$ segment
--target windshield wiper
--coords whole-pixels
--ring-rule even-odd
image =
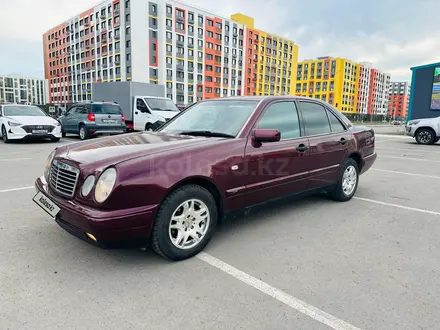
[[[235,138],[235,136],[230,134],[218,132],[214,132],[206,130],[199,130],[197,131],[184,131],[178,134],[183,135],[204,136],[216,137]]]

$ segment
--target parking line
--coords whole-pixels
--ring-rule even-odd
[[[439,163],[440,161],[440,160],[425,159],[421,158],[416,158],[406,157],[396,156],[380,155],[380,158],[400,159],[414,161],[428,162]]]
[[[398,208],[412,211],[440,216],[440,212],[433,211],[424,209],[415,208],[397,204],[389,203],[371,199],[359,197],[353,197],[353,199],[364,201],[381,205],[394,207]]]
[[[372,171],[377,171],[390,173],[403,175],[414,176],[422,177],[427,178],[436,179],[440,179],[440,176],[436,176],[430,175],[420,174],[414,173],[404,172],[389,170],[373,168],[369,169]]]
[[[15,161],[27,160],[31,160],[31,158],[11,158],[9,159],[0,159],[0,162]]]
[[[17,191],[31,189],[36,188],[33,186],[29,186],[25,187],[15,188],[10,189],[0,190],[0,193],[3,193]]]
[[[419,150],[421,149],[419,148],[390,148],[380,147],[376,147],[376,149],[392,151],[397,151],[395,152],[402,151],[409,151],[417,153],[436,153],[436,154],[440,153],[440,151],[435,151],[428,149]]]
[[[230,265],[211,255],[201,251],[196,257],[201,260],[214,267],[232,276],[238,280],[283,303],[292,308],[310,317],[315,320],[324,324],[334,329],[343,330],[360,330],[360,329],[319,309],[272,286]]]

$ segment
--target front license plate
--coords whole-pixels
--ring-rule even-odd
[[[115,123],[118,121],[109,119],[105,119],[101,121],[103,121],[103,123]]]
[[[55,218],[58,213],[59,213],[60,209],[56,204],[42,193],[40,192],[39,192],[34,196],[33,201],[38,205],[53,218]]]
[[[49,132],[46,130],[32,130],[32,134],[46,134]]]

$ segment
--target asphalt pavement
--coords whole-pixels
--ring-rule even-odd
[[[375,166],[361,178],[356,198],[346,203],[337,203],[318,196],[289,200],[258,209],[223,224],[205,251],[195,258],[175,263],[166,261],[151,252],[133,249],[103,250],[90,245],[66,233],[32,202],[34,178],[42,174],[46,157],[56,145],[78,141],[69,137],[58,142],[0,144],[0,329],[274,329],[436,329],[440,323],[440,248],[438,236],[440,229],[440,205],[438,201],[438,188],[440,181],[440,144],[432,146],[418,146],[410,137],[377,135],[378,158]]]

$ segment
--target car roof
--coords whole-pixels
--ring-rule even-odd
[[[256,101],[269,100],[267,101],[281,99],[303,100],[314,100],[319,102],[324,103],[323,101],[319,99],[302,96],[282,95],[275,96],[271,95],[269,96],[232,96],[224,97],[213,99],[207,99],[202,101],[220,101],[237,100],[237,101],[241,100],[246,101],[244,100]]]

